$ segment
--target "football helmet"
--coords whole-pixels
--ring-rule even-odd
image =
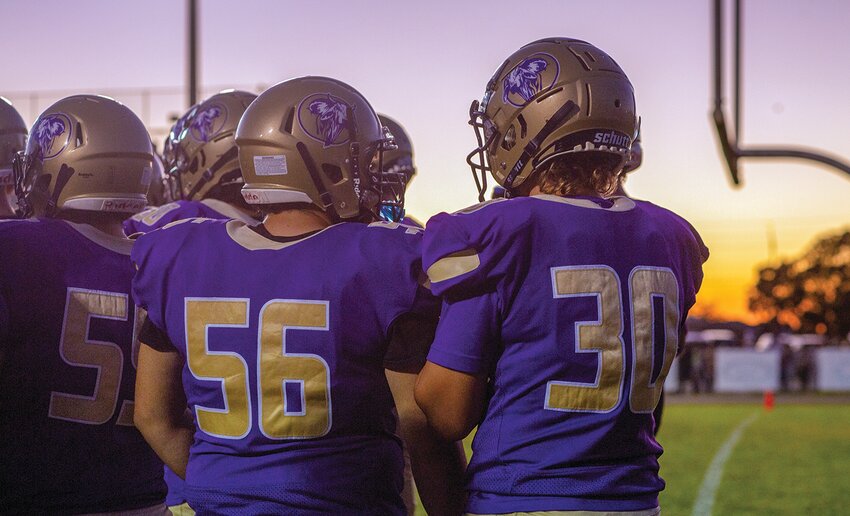
[[[377,218],[379,203],[388,196],[389,185],[382,172],[383,152],[394,147],[391,132],[382,125],[368,101],[352,87],[338,80],[324,77],[309,76],[284,81],[263,92],[247,109],[238,126],[236,138],[245,185],[241,191],[248,204],[311,203],[324,210],[334,219],[352,219],[366,215]]]
[[[474,128],[478,145],[466,158],[475,178],[481,202],[487,189],[486,176],[488,171],[510,196],[535,170],[555,157],[576,152],[600,152],[617,154],[625,160],[638,128],[633,88],[627,76],[609,55],[587,42],[565,38],[547,38],[525,45],[506,60],[491,78],[481,101],[472,101],[469,124]]]
[[[405,193],[410,181],[416,173],[413,149],[411,138],[399,123],[386,115],[378,114],[379,120],[383,126],[387,128],[391,134],[396,148],[392,150],[386,150],[383,154],[383,163],[382,168],[385,181],[388,186],[384,188],[384,195],[382,199],[380,211],[383,219],[393,222],[397,222],[403,219],[404,215],[403,202]]]
[[[234,140],[236,128],[243,113],[256,96],[249,92],[234,90],[225,90],[194,106],[176,122],[167,139],[164,155],[173,191],[177,199],[198,200],[208,197],[220,198],[224,187],[244,184],[239,168],[238,153]]]
[[[60,209],[129,213],[141,211],[146,206],[146,193],[151,180],[153,153],[150,137],[143,123],[130,109],[108,97],[93,95],[76,95],[58,101],[42,113],[34,124],[25,150],[16,156],[14,167],[18,202],[24,216],[39,215],[54,216]]]
[[[12,164],[17,153],[26,147],[27,128],[25,122],[17,111],[7,99],[0,97],[0,187],[14,186],[14,177]]]

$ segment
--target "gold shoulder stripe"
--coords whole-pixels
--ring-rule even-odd
[[[480,266],[480,260],[477,252],[473,249],[467,249],[447,256],[437,261],[429,267],[427,274],[432,283],[436,283],[457,277],[475,270]]]

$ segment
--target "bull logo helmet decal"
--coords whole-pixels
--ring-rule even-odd
[[[191,118],[189,125],[190,132],[195,139],[202,142],[208,142],[220,132],[226,123],[227,117],[227,111],[224,106],[213,104],[197,111]]]
[[[552,87],[557,80],[559,73],[559,66],[557,61],[552,55],[545,53],[537,53],[526,58],[512,69],[503,79],[503,101],[517,107],[524,106],[537,94]]]
[[[301,101],[298,111],[299,124],[306,134],[322,143],[325,148],[347,143],[350,139],[348,128],[348,119],[350,106],[343,100],[328,93],[310,95]]]
[[[70,140],[70,120],[66,115],[54,113],[43,116],[38,122],[33,131],[34,138],[41,150],[41,155],[42,159],[50,159],[55,157],[63,151],[67,146]],[[57,140],[61,142],[61,145],[57,145]],[[59,138],[64,134],[65,138]]]

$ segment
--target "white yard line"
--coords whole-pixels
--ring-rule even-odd
[[[716,495],[722,476],[724,467],[734,448],[744,431],[757,417],[760,412],[756,412],[739,424],[729,436],[717,452],[708,468],[702,481],[696,501],[692,512],[692,516],[711,516]]]

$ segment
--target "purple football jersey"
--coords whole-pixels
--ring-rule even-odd
[[[192,218],[231,219],[240,220],[249,224],[257,222],[227,203],[216,199],[205,199],[200,201],[190,201],[180,200],[157,207],[150,207],[143,211],[134,215],[123,222],[124,233],[128,236],[139,233],[146,233],[164,226],[172,222]]]
[[[186,499],[197,511],[233,511],[248,507],[258,513],[304,512],[401,514],[405,511],[400,495],[403,463],[383,361],[392,324],[401,314],[410,313],[437,315],[438,303],[421,284],[421,230],[390,223],[341,223],[294,242],[277,242],[264,237],[240,222],[193,219],[139,237],[131,256],[139,268],[132,287],[136,303],[146,308],[151,322],[165,333],[186,362],[182,379],[188,402],[196,418],[196,430],[186,475]]]
[[[473,513],[505,513],[519,511],[629,511],[655,508],[664,483],[658,474],[658,457],[663,451],[653,437],[653,412],[686,319],[702,279],[701,265],[709,253],[689,224],[673,213],[646,202],[623,198],[603,199],[543,195],[526,198],[493,200],[452,215],[441,213],[428,220],[422,258],[434,293],[444,297],[443,313],[428,360],[456,371],[488,375],[492,392],[484,420],[479,425],[468,470],[470,495],[467,510]]]
[[[0,512],[27,513],[64,513],[118,511],[150,506],[164,501],[163,465],[132,424],[135,375],[135,330],[140,318],[129,294],[133,269],[129,258],[131,241],[104,234],[88,226],[51,219],[0,222],[0,351],[3,356],[0,376]]]

